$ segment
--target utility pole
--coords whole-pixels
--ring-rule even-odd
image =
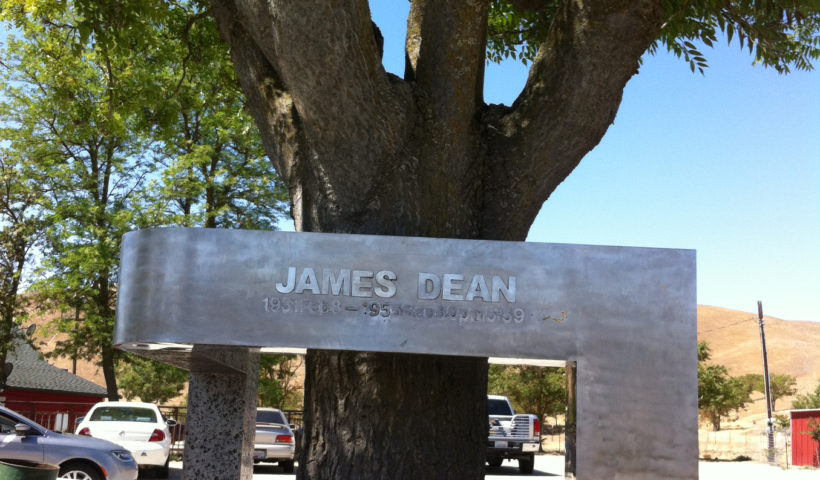
[[[767,352],[765,339],[764,324],[762,306],[762,301],[757,301],[762,350],[764,373],[764,382],[765,396],[767,411],[767,425],[766,429],[768,440],[767,459],[769,464],[775,464],[774,436],[774,427],[771,398],[769,373],[768,368]]]

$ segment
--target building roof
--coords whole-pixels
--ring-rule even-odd
[[[13,351],[8,356],[6,361],[13,364],[13,369],[7,381],[7,389],[14,389],[105,396],[107,393],[106,389],[92,382],[70,373],[65,370],[54,366],[41,359],[37,351],[25,341],[17,341]]]

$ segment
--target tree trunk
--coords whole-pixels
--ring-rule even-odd
[[[235,69],[268,155],[289,190],[296,230],[307,231],[523,241],[541,205],[600,139],[614,119],[626,81],[637,72],[640,56],[658,35],[662,20],[662,2],[655,0],[562,1],[521,95],[512,107],[484,104],[482,97],[485,46],[489,0],[411,0],[406,46],[407,60],[404,80],[385,72],[367,0],[306,0],[297,2],[213,0],[211,12],[230,49]],[[320,351],[307,352],[305,412],[306,430],[300,462],[300,478],[482,478],[487,434],[486,359]]]
[[[450,357],[353,352],[311,351],[307,354],[305,396],[305,428],[300,459],[299,478],[378,479],[392,478],[411,479],[462,479],[483,477],[487,434],[486,406],[487,360],[482,358]]]
[[[114,358],[115,352],[113,346],[107,346],[102,349],[101,362],[104,378],[106,383],[107,397],[109,401],[118,401],[120,397],[118,391],[116,377]]]

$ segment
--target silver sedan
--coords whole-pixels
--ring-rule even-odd
[[[138,467],[130,452],[113,443],[98,439],[54,432],[8,409],[0,407],[0,459],[22,460],[38,464],[56,465],[60,467],[59,479],[82,480],[135,480],[138,476]]]

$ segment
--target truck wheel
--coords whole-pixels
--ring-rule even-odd
[[[503,461],[503,458],[489,458],[487,461],[490,467],[495,468],[497,468],[501,466]]]
[[[519,458],[518,463],[519,461],[519,470],[521,474],[531,474],[534,469],[534,455],[532,455],[523,458]]]

